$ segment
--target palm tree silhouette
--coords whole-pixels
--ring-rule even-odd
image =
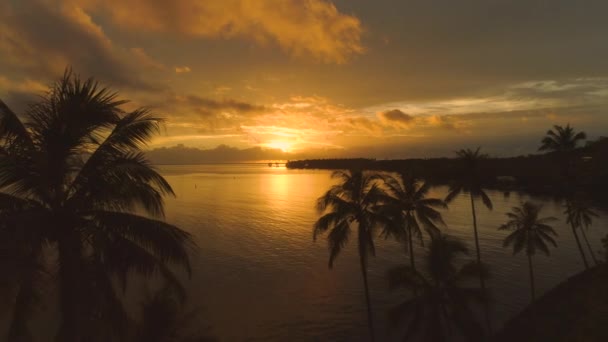
[[[586,268],[589,268],[588,263],[576,231],[578,228],[582,234],[593,260],[596,265],[599,263],[588,240],[585,231],[592,223],[592,218],[598,216],[587,204],[580,199],[574,198],[566,202],[566,209],[564,213],[566,216],[566,222],[570,224]]]
[[[466,286],[470,279],[489,276],[487,270],[481,265],[474,261],[469,262],[459,267],[454,264],[463,255],[468,255],[468,249],[461,241],[439,234],[432,239],[425,259],[424,267],[422,272],[405,265],[392,268],[388,273],[389,284],[391,289],[406,289],[415,296],[407,300],[391,309],[389,313],[393,325],[399,324],[405,327],[404,342],[410,339],[428,341],[449,341],[459,336],[471,341],[478,341],[482,339],[483,330],[476,320],[472,311],[472,305],[486,303],[487,297],[485,290]]]
[[[127,113],[120,108],[126,101],[118,99],[117,94],[101,87],[92,79],[83,81],[68,70],[50,90],[20,118],[0,100],[0,212],[6,224],[0,226],[2,237],[18,238],[21,254],[40,255],[40,246],[48,246],[56,253],[61,321],[56,340],[69,342],[87,340],[88,328],[99,327],[105,321],[116,329],[123,328],[125,313],[112,279],[118,279],[124,289],[131,271],[146,275],[159,274],[178,285],[179,281],[169,268],[171,264],[180,265],[190,272],[188,251],[193,245],[190,235],[176,227],[156,219],[163,217],[163,195],[174,195],[171,186],[150,165],[140,149],[158,129],[161,120],[144,107]],[[33,272],[22,277],[16,299],[32,296],[25,281],[35,276]],[[14,326],[23,326],[17,304],[12,320]],[[135,209],[145,212],[149,217],[134,215]]]
[[[551,129],[547,131],[546,136],[542,140],[538,151],[554,151],[558,152],[569,151],[575,149],[579,141],[585,140],[587,135],[583,132],[575,132],[573,126],[572,128],[568,123],[565,128],[558,125],[554,125],[555,131]]]
[[[547,243],[557,247],[554,237],[558,234],[547,224],[557,219],[553,217],[539,218],[539,214],[542,207],[529,202],[525,202],[519,207],[513,207],[511,212],[506,214],[509,220],[498,228],[500,230],[507,230],[512,231],[503,242],[503,247],[507,247],[513,245],[513,253],[514,255],[520,252],[525,248],[528,259],[532,301],[535,299],[535,288],[532,258],[535,253],[537,248],[547,255],[551,254],[550,253]]]
[[[445,203],[450,203],[462,193],[468,193],[470,198],[473,222],[475,244],[476,250],[477,263],[481,265],[481,256],[478,235],[475,200],[477,198],[481,198],[482,202],[489,210],[493,210],[493,205],[490,199],[485,192],[480,184],[479,177],[480,176],[478,167],[480,160],[486,159],[487,155],[480,153],[480,146],[475,151],[468,149],[462,149],[456,152],[464,168],[462,173],[466,174],[455,183],[451,185],[448,194],[445,199]],[[482,289],[485,289],[485,282],[483,277],[480,277],[480,282]]]
[[[364,286],[368,320],[371,340],[374,340],[374,329],[367,275],[367,263],[370,255],[375,256],[375,249],[373,240],[375,228],[386,224],[387,218],[379,212],[378,206],[387,200],[387,195],[380,185],[381,175],[355,170],[335,171],[331,177],[340,179],[340,183],[335,185],[317,200],[317,209],[321,217],[314,223],[313,238],[315,242],[318,235],[330,231],[327,236],[330,255],[329,260],[329,268],[333,268],[333,262],[350,238],[353,222],[357,227],[357,238],[360,263]]]
[[[438,225],[445,225],[441,215],[436,209],[444,209],[448,207],[443,200],[434,198],[426,198],[431,187],[429,183],[422,183],[417,179],[410,175],[400,175],[398,178],[390,176],[384,176],[384,182],[395,202],[388,204],[393,206],[397,212],[395,223],[387,226],[387,233],[394,236],[399,240],[406,242],[409,249],[411,268],[415,270],[415,263],[413,249],[413,239],[415,235],[422,242],[422,235],[421,224],[431,238],[441,233]]]

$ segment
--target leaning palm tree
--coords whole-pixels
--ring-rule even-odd
[[[598,217],[598,214],[591,210],[591,208],[584,202],[576,198],[566,202],[566,209],[564,213],[566,216],[566,222],[571,225],[572,230],[584,263],[585,267],[589,269],[588,263],[576,231],[578,228],[582,234],[594,263],[597,265],[598,261],[590,244],[586,236],[585,230],[592,224],[592,217]]]
[[[449,192],[445,199],[445,203],[450,203],[462,193],[468,193],[470,200],[472,213],[474,236],[476,251],[477,263],[481,265],[481,255],[478,235],[475,199],[481,198],[482,202],[489,210],[493,210],[493,204],[481,185],[479,179],[480,175],[478,166],[480,161],[487,158],[487,154],[480,154],[479,146],[476,150],[466,149],[462,149],[456,152],[463,167],[462,174],[458,177],[456,182],[450,186]],[[481,287],[485,289],[485,282],[483,277],[480,277],[480,281]]]
[[[551,129],[547,131],[546,136],[542,140],[538,151],[554,151],[558,152],[569,151],[575,149],[579,141],[582,141],[586,139],[586,134],[583,132],[575,132],[574,128],[567,124],[565,128],[558,125],[554,125],[555,131]]]
[[[329,267],[332,268],[335,259],[349,240],[353,226],[356,225],[359,260],[363,279],[367,309],[368,322],[371,340],[374,341],[374,334],[373,321],[367,275],[367,265],[370,254],[375,256],[374,237],[374,229],[386,224],[386,217],[380,213],[378,208],[388,197],[379,184],[380,176],[376,174],[355,170],[348,171],[335,171],[331,177],[340,179],[340,183],[335,185],[317,200],[317,209],[321,217],[314,223],[313,240],[316,240],[317,236],[328,231]]]
[[[484,330],[474,317],[473,306],[487,302],[487,295],[484,289],[467,286],[471,279],[488,276],[487,270],[481,265],[474,261],[466,263],[460,267],[455,266],[456,261],[462,256],[468,254],[468,249],[461,241],[439,234],[432,239],[425,260],[425,266],[422,271],[418,271],[408,266],[398,266],[388,271],[390,289],[406,289],[414,296],[389,310],[392,325],[405,327],[404,341],[414,340],[429,341],[450,341],[462,337],[469,341],[480,341]]]
[[[423,183],[411,175],[400,175],[399,177],[385,176],[384,181],[394,201],[390,204],[395,208],[396,212],[394,224],[387,225],[387,234],[392,235],[405,242],[409,251],[411,268],[415,270],[415,263],[413,249],[413,238],[415,237],[423,242],[421,225],[431,238],[440,233],[439,225],[445,225],[440,212],[436,209],[444,209],[448,207],[443,200],[434,198],[427,198],[429,192],[431,187],[429,183]]]
[[[126,315],[115,285],[117,279],[124,289],[129,275],[133,272],[145,275],[159,274],[178,285],[177,278],[170,269],[171,264],[180,265],[190,270],[188,253],[193,244],[189,234],[158,219],[163,217],[163,195],[174,195],[171,187],[148,162],[141,149],[149,138],[157,131],[161,120],[144,107],[127,113],[120,107],[127,102],[118,99],[117,94],[100,87],[92,78],[85,81],[67,71],[61,79],[20,117],[0,101],[0,212],[3,218],[0,230],[1,238],[15,238],[19,243],[16,254],[29,256],[35,266],[37,258],[44,257],[42,248],[46,245],[57,260],[57,274],[61,320],[56,340],[69,342],[86,340],[102,331],[123,329]],[[34,284],[40,267],[29,267],[33,271],[16,279],[18,291],[15,298],[29,304],[35,292],[27,283]],[[8,339],[15,340],[24,334],[24,318],[17,303],[12,320],[16,333]],[[136,210],[144,212],[148,217],[133,214]],[[102,327],[100,322],[107,322],[108,326]]]
[[[513,207],[511,212],[506,214],[509,220],[498,228],[500,230],[507,230],[512,231],[503,242],[503,247],[513,246],[513,254],[517,254],[525,248],[528,259],[532,301],[535,299],[535,287],[532,260],[537,248],[547,255],[551,254],[550,253],[547,243],[557,247],[554,237],[558,236],[553,228],[547,223],[557,220],[553,217],[539,218],[539,214],[542,207],[529,202],[525,202],[519,207]]]

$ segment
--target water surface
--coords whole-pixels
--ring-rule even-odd
[[[330,270],[327,266],[328,254],[325,238],[312,241],[312,226],[318,216],[314,209],[315,200],[334,183],[328,171],[304,170],[288,170],[283,167],[269,167],[265,164],[223,164],[225,165],[159,166],[161,172],[174,188],[177,198],[167,200],[167,220],[192,233],[200,249],[193,259],[193,278],[186,284],[189,294],[189,305],[203,307],[202,317],[212,328],[211,332],[225,341],[342,341],[367,340],[366,314],[362,283],[354,237]],[[491,266],[492,279],[487,283],[493,294],[492,323],[494,330],[506,319],[520,311],[529,301],[528,265],[525,255],[513,256],[510,249],[502,249],[502,241],[508,233],[496,230],[505,221],[505,213],[522,201],[530,199],[544,205],[543,216],[555,216],[560,220],[553,225],[559,234],[557,247],[549,258],[540,254],[534,258],[537,290],[540,294],[584,268],[572,235],[563,216],[563,203],[515,193],[506,198],[501,192],[487,191],[495,206],[491,212],[478,203],[478,224],[483,260]],[[378,340],[397,340],[398,334],[387,328],[386,310],[404,297],[404,293],[389,293],[385,273],[392,266],[409,262],[400,244],[377,238],[377,256],[370,261],[369,272],[371,295]],[[448,227],[443,231],[466,241],[474,258],[474,247],[469,198],[464,195],[453,202],[443,214]],[[600,250],[600,237],[606,235],[607,216],[603,211],[587,234],[595,250]],[[444,198],[448,188],[440,187],[433,190],[434,197]],[[422,260],[422,248],[417,247],[418,260]]]

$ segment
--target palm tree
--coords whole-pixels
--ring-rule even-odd
[[[570,224],[586,268],[589,267],[577,234],[576,229],[580,230],[582,234],[594,262],[597,266],[598,261],[588,240],[585,231],[592,223],[592,218],[598,216],[588,205],[579,199],[575,199],[567,201],[566,206],[566,210],[564,213],[566,216],[566,222]]]
[[[493,210],[493,205],[490,199],[485,192],[482,187],[479,180],[480,175],[478,166],[480,161],[487,158],[487,155],[480,153],[479,146],[475,151],[468,149],[462,149],[456,152],[460,161],[464,167],[462,171],[464,176],[460,178],[457,182],[451,185],[448,194],[445,199],[445,203],[450,203],[462,193],[468,193],[470,198],[473,222],[474,235],[476,250],[477,263],[481,265],[481,256],[478,235],[475,200],[477,198],[481,198],[482,202],[489,210]],[[483,277],[480,277],[481,288],[485,289],[485,282]]]
[[[532,301],[535,299],[535,290],[532,258],[535,253],[537,248],[547,255],[551,254],[550,253],[547,243],[557,247],[554,237],[558,236],[555,230],[547,224],[556,220],[554,217],[538,218],[542,207],[529,202],[525,202],[519,207],[513,207],[511,212],[506,214],[509,220],[498,228],[500,230],[507,230],[512,231],[503,242],[503,247],[507,247],[513,245],[513,253],[514,255],[520,252],[525,248],[528,259]]]
[[[483,330],[474,317],[472,305],[486,303],[487,295],[484,289],[465,286],[473,278],[489,276],[487,270],[481,265],[474,261],[469,262],[460,267],[454,265],[461,255],[469,255],[466,247],[461,241],[439,234],[432,239],[425,260],[425,266],[422,272],[405,265],[392,268],[388,273],[390,289],[405,289],[415,296],[407,300],[391,309],[389,313],[393,324],[400,324],[405,327],[404,342],[411,339],[425,341],[450,341],[459,336],[463,337],[470,341],[481,341]]]
[[[371,340],[374,341],[374,330],[367,275],[367,263],[370,255],[375,256],[375,249],[373,240],[375,228],[386,224],[387,219],[379,212],[378,206],[387,199],[387,195],[378,183],[382,176],[358,170],[335,171],[331,177],[340,179],[340,183],[335,185],[317,200],[317,209],[321,217],[314,223],[313,238],[315,242],[318,235],[329,231],[327,238],[330,255],[329,260],[329,268],[333,268],[333,262],[350,238],[352,225],[356,223],[359,260],[363,279],[367,309],[368,322]]]
[[[41,246],[48,246],[57,258],[57,273],[61,319],[57,340],[69,342],[87,340],[87,334],[94,334],[108,327],[100,327],[101,322],[106,322],[116,329],[123,328],[126,316],[114,284],[116,278],[125,288],[128,275],[133,271],[143,275],[160,274],[177,285],[177,279],[169,268],[171,264],[181,265],[190,272],[188,251],[193,245],[190,235],[176,227],[156,219],[163,217],[163,195],[174,195],[171,186],[150,165],[140,149],[158,129],[161,120],[144,107],[127,113],[120,108],[127,102],[118,99],[117,94],[101,87],[92,79],[84,81],[67,70],[62,79],[53,85],[49,91],[20,118],[0,100],[0,213],[5,224],[0,226],[1,238],[19,238],[18,254],[34,258],[43,257]],[[39,272],[31,272],[17,279],[19,291],[15,297],[29,304],[33,291],[27,283]],[[18,303],[15,307],[12,324],[19,327],[25,327]],[[134,215],[135,209],[144,211],[149,217]],[[98,327],[97,332],[86,331]]]
[[[558,125],[554,125],[555,131],[551,129],[547,131],[546,136],[542,140],[538,151],[554,151],[558,152],[569,151],[575,149],[579,141],[585,140],[587,135],[583,132],[575,132],[573,126],[572,128],[568,123],[565,128]]]
[[[394,235],[399,239],[405,241],[409,250],[410,258],[411,268],[415,270],[415,263],[413,249],[413,236],[418,237],[422,241],[422,235],[421,226],[425,229],[428,235],[432,238],[440,233],[439,225],[445,225],[441,215],[436,209],[444,209],[448,207],[442,199],[426,198],[431,187],[429,183],[422,183],[413,176],[405,175],[401,175],[397,178],[390,176],[385,176],[384,181],[390,193],[394,198],[394,203],[391,203],[397,211],[397,216],[396,224],[387,226],[388,230],[387,233]]]
[[[583,132],[576,133],[573,128],[568,123],[565,128],[558,125],[554,125],[555,131],[551,129],[547,131],[546,135],[542,140],[538,151],[547,151],[558,152],[555,156],[560,164],[559,168],[562,173],[562,177],[565,178],[567,183],[573,183],[575,179],[571,179],[574,175],[572,167],[573,167],[572,161],[568,154],[563,153],[574,150],[577,146],[578,142],[586,139],[586,134]]]

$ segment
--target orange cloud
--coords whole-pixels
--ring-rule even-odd
[[[54,0],[32,0],[27,1],[0,3],[0,68],[4,68],[25,71],[31,78],[43,80],[54,79],[62,74],[66,66],[71,66],[79,73],[98,76],[101,81],[140,90],[157,91],[165,86],[144,79],[143,72],[145,68],[157,63],[141,49],[125,49],[118,46],[110,39],[99,24],[95,23],[91,14],[82,7],[76,6],[68,0],[64,1]]]
[[[392,109],[394,110],[389,110],[377,113],[377,115],[383,124],[404,128],[408,128],[414,123],[415,119],[413,116],[409,115],[398,109]]]
[[[153,69],[162,70],[166,69],[165,65],[158,61],[154,59],[145,52],[143,48],[131,48],[130,50],[131,54],[139,64],[145,67]]]
[[[184,67],[175,67],[175,72],[178,73],[187,73],[191,72],[191,68],[187,66],[182,66]]]
[[[287,53],[299,57],[310,56],[325,63],[344,63],[354,55],[361,54],[364,50],[361,42],[362,26],[360,20],[354,16],[340,13],[333,3],[326,0],[233,0],[211,1],[186,0],[178,1],[120,0],[70,0],[76,4],[82,6],[88,11],[99,11],[109,15],[115,23],[124,28],[139,31],[176,32],[188,35],[212,38],[226,38],[243,37],[251,39],[260,44],[271,42],[278,44]]]

